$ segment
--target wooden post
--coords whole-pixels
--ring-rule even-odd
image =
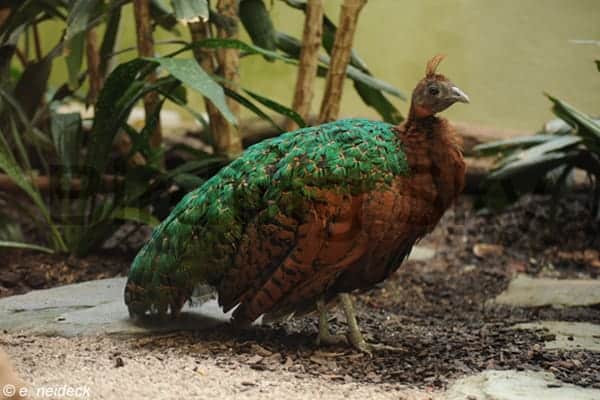
[[[308,0],[306,7],[306,14],[303,33],[302,47],[293,103],[292,108],[306,121],[310,114],[311,105],[314,93],[314,83],[317,77],[318,59],[318,55],[322,40],[323,0]],[[288,119],[285,126],[286,130],[290,131],[298,128],[298,125],[292,119]]]
[[[154,43],[152,33],[151,19],[149,7],[149,0],[133,0],[134,13],[136,28],[138,53],[140,57],[154,57]],[[157,92],[149,92],[144,97],[144,105],[146,116],[153,114],[159,104],[159,97]],[[160,120],[150,140],[150,145],[154,148],[160,147],[162,139]],[[156,74],[152,73],[147,78],[149,82],[156,82]]]
[[[341,100],[343,92],[343,86],[347,69],[351,56],[351,51],[359,14],[362,9],[368,0],[345,0],[341,8],[340,19],[333,46],[331,62],[327,76],[325,90],[320,112],[319,119],[320,123],[336,120],[339,116]]]

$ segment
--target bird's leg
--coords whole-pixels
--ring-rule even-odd
[[[351,297],[348,293],[340,293],[338,296],[347,321],[348,329],[349,330],[347,336],[350,343],[357,349],[362,352],[369,354],[374,350],[403,351],[403,349],[381,344],[370,343],[366,342],[361,332],[357,322],[354,308]]]
[[[324,344],[326,345],[330,345],[347,344],[347,340],[345,336],[339,335],[332,335],[329,330],[329,325],[327,307],[323,300],[317,300],[317,309],[319,313],[319,333],[315,343],[318,345]]]

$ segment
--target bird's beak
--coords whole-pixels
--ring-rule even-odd
[[[462,91],[462,90],[455,86],[451,86],[451,95],[452,99],[456,102],[468,103],[471,101],[470,100],[467,94]]]

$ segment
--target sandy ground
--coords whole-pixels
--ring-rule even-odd
[[[396,386],[352,383],[335,383],[330,380],[290,373],[284,370],[268,371],[256,371],[247,366],[233,362],[226,365],[218,365],[213,358],[195,355],[169,354],[159,349],[136,348],[134,340],[98,337],[70,338],[26,337],[0,335],[0,344],[12,359],[17,373],[28,383],[34,398],[71,399],[81,398],[94,399],[242,399],[378,399],[411,400],[440,399],[439,395]],[[60,388],[76,391],[72,396],[63,396]],[[48,390],[44,394],[37,390]]]

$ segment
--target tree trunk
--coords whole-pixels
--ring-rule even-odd
[[[320,112],[319,119],[320,123],[336,120],[339,116],[341,102],[346,71],[350,60],[353,40],[356,29],[359,13],[368,0],[345,0],[341,9],[340,19],[333,46],[331,62],[329,70],[327,74],[325,90]]]
[[[307,3],[300,60],[292,108],[306,121],[310,114],[311,105],[314,93],[314,85],[317,75],[319,49],[321,45],[322,38],[323,0],[309,0]],[[287,119],[285,129],[289,131],[299,128],[296,122],[291,119]]]
[[[154,57],[154,45],[152,33],[151,19],[149,7],[149,0],[134,0],[133,3],[136,28],[138,53],[140,57]],[[150,92],[144,96],[144,107],[147,118],[155,112],[159,104],[159,97],[157,92]],[[160,120],[150,140],[151,147],[156,148],[160,147],[162,139]],[[152,73],[147,78],[149,82],[156,82],[156,74]]]

